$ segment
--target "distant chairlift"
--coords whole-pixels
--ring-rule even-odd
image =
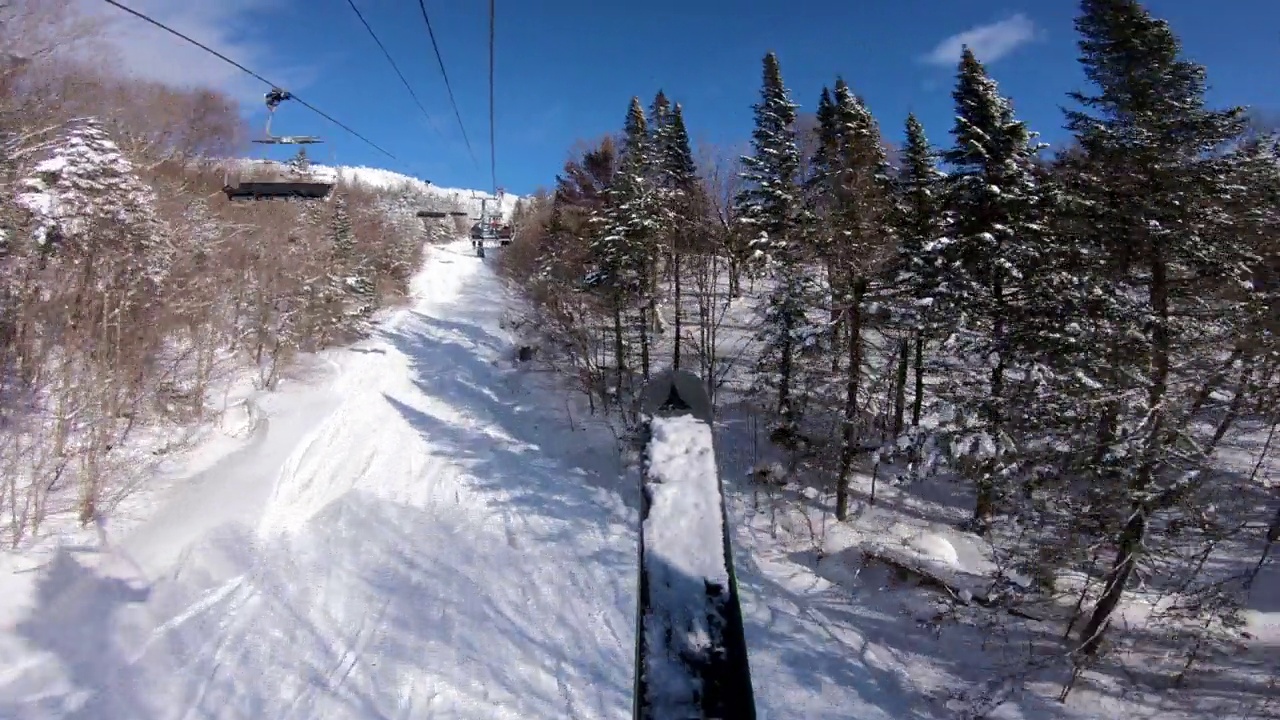
[[[480,257],[484,257],[484,245],[486,241],[495,241],[501,246],[509,245],[513,238],[513,229],[510,223],[503,222],[501,210],[502,195],[503,191],[499,189],[497,198],[493,199],[485,197],[481,197],[481,215],[470,229],[470,238]],[[497,209],[491,211],[490,204],[491,200],[496,200],[495,204]]]
[[[239,181],[233,184],[228,177],[223,189],[230,200],[296,199],[317,200],[327,198],[334,184],[301,179]],[[268,111],[264,138],[252,140],[256,143],[267,145],[304,145],[324,143],[321,138],[314,136],[275,136],[271,134],[271,126],[275,111],[282,102],[293,97],[290,93],[278,88],[274,88],[264,95]]]

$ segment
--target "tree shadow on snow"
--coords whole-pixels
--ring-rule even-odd
[[[541,673],[553,675],[566,695],[565,706],[554,708],[555,701],[531,711],[549,716],[574,716],[571,687],[589,685],[608,707],[595,708],[598,715],[614,715],[631,703],[636,565],[633,513],[618,496],[630,487],[612,436],[598,427],[571,429],[550,395],[529,383],[523,373],[486,359],[502,357],[509,343],[475,322],[468,322],[465,313],[445,319],[414,312],[410,321],[383,334],[410,361],[413,381],[422,394],[451,408],[445,420],[386,393],[385,400],[434,447],[445,448],[467,486],[489,500],[493,516],[503,519],[507,548],[490,549],[496,554],[511,553],[514,561],[552,546],[571,560],[546,580],[551,590],[563,586],[568,607],[576,597],[594,598],[583,611],[597,614],[594,619],[568,618],[562,627],[540,627],[536,623],[543,613],[529,609],[529,602],[539,602],[538,589],[526,587],[528,575],[506,574],[467,563],[465,551],[452,560],[413,552],[414,532],[377,542],[382,547],[406,548],[403,556],[367,574],[376,597],[417,597],[423,612],[436,615],[435,637],[395,650],[411,656],[439,643],[440,651],[458,655],[457,682],[501,674],[489,690],[519,697],[537,697],[538,687],[522,687]],[[406,514],[402,521],[371,524],[389,535],[404,533],[420,510],[396,507],[383,501],[378,512]],[[546,666],[518,673],[502,665],[533,649]],[[392,611],[388,619],[412,637],[414,618]],[[603,627],[605,638],[593,644],[584,626]],[[466,632],[480,618],[494,631]],[[512,643],[510,650],[491,647],[495,636]],[[583,544],[581,536],[592,530],[603,541]]]
[[[346,589],[357,597],[366,596],[370,606],[377,604],[377,636],[364,651],[379,658],[381,665],[410,669],[432,693],[451,705],[507,708],[523,717],[616,717],[630,705],[632,641],[630,611],[633,601],[628,585],[629,574],[614,588],[601,587],[601,573],[584,573],[571,566],[549,587],[534,587],[528,574],[502,573],[496,563],[515,562],[555,539],[532,537],[528,545],[504,547],[504,539],[471,538],[469,547],[447,548],[430,547],[441,537],[440,521],[415,508],[356,493],[329,510],[327,519],[355,515],[367,516],[353,525],[368,529],[360,542],[392,553],[373,553]],[[389,698],[369,697],[366,703],[386,707]],[[599,597],[578,608],[573,597]],[[580,617],[576,613],[602,610],[601,617]],[[430,717],[434,704],[417,709]],[[594,559],[607,567],[615,558]],[[472,520],[459,516],[459,525]]]
[[[506,437],[500,437],[471,428],[443,422],[390,397],[389,401],[433,443],[446,443],[471,461],[484,460],[491,474],[476,472],[479,483],[514,495],[516,504],[546,505],[548,493],[553,497],[578,488],[591,488],[621,495],[628,502],[638,495],[638,486],[627,478],[613,436],[595,423],[572,428],[544,390],[526,385],[527,374],[501,366],[497,360],[488,363],[480,356],[500,357],[508,343],[478,325],[416,314],[414,325],[425,330],[399,330],[386,333],[386,338],[410,359],[415,385],[426,395],[446,403]],[[535,477],[514,483],[505,483],[512,468],[534,469],[557,476],[549,478]],[[559,502],[602,501],[601,492],[591,498],[577,492],[574,498],[558,497]],[[532,478],[551,482],[535,487],[526,487]],[[494,486],[494,474],[505,482]]]
[[[948,676],[964,683],[961,687],[972,688],[1010,676],[1026,667],[1026,655],[995,663],[979,649],[982,639],[979,629],[954,625],[944,628],[941,636],[898,612],[887,610],[882,599],[852,593],[839,585],[800,594],[769,578],[747,553],[739,553],[739,584],[748,598],[769,598],[767,612],[752,612],[747,620],[748,643],[755,653],[776,655],[780,670],[792,672],[798,680],[820,691],[823,681],[855,689],[868,704],[882,709],[886,718],[918,719],[955,716],[955,710],[946,708]],[[1021,709],[1024,717],[1070,717],[1071,709],[1032,693],[1014,692],[1008,703]],[[913,670],[922,672],[927,680],[942,681],[932,695],[911,680]],[[830,717],[849,717],[849,708],[842,708]],[[1036,647],[1037,652],[1050,652],[1047,647]],[[797,572],[809,572],[798,565]],[[845,648],[844,654],[832,648]],[[1032,680],[1043,680],[1041,673]]]
[[[118,643],[115,622],[117,614],[123,608],[145,602],[150,596],[150,587],[139,588],[119,578],[104,577],[81,564],[66,549],[59,549],[41,574],[31,615],[16,625],[16,634],[30,643],[33,648],[53,655],[70,685],[86,695],[77,708],[70,708],[66,696],[40,693],[39,699],[0,707],[0,716],[15,719],[57,716],[75,720],[145,719],[157,716],[147,702],[130,663]]]

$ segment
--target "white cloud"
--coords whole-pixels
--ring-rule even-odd
[[[977,26],[946,38],[937,44],[922,60],[930,64],[951,66],[958,63],[963,47],[967,45],[983,63],[992,63],[1009,54],[1016,49],[1034,40],[1038,29],[1026,15],[1019,13],[1005,19],[991,24]]]
[[[75,0],[81,12],[105,21],[104,37],[113,62],[122,73],[181,87],[210,86],[226,91],[238,100],[251,102],[267,89],[263,84],[235,67],[191,44],[100,0]],[[242,29],[253,25],[267,11],[279,6],[283,0],[124,0],[123,4],[181,32],[269,79],[295,89],[307,74],[294,67],[281,67],[267,42],[247,38]]]

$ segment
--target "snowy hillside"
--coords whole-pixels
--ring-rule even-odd
[[[427,183],[417,178],[389,170],[359,166],[331,166],[316,164],[311,167],[313,173],[318,177],[330,180],[335,178],[340,174],[345,178],[374,188],[387,189],[407,187],[417,192],[442,197],[457,203],[460,208],[470,213],[472,217],[478,217],[481,210],[481,198],[496,198],[493,193],[463,189],[442,187]],[[501,207],[504,217],[509,217],[520,197],[512,194],[503,194]]]
[[[492,192],[438,186],[412,176],[385,169],[360,166],[332,165],[314,163],[309,166],[310,175],[321,181],[334,182],[339,178],[378,190],[406,190],[413,194],[443,199],[448,207],[466,211],[472,219],[478,217],[481,211],[481,201],[486,198],[491,199],[498,197]],[[257,172],[272,174],[280,173],[284,166],[281,161],[268,161],[253,159],[239,158],[221,161],[247,175]],[[509,218],[521,196],[504,192],[500,206],[504,217]]]

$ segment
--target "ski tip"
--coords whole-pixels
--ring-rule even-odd
[[[642,390],[641,405],[642,412],[647,415],[667,416],[688,414],[708,423],[712,423],[713,413],[710,399],[702,379],[696,374],[686,370],[668,368],[652,377]]]

